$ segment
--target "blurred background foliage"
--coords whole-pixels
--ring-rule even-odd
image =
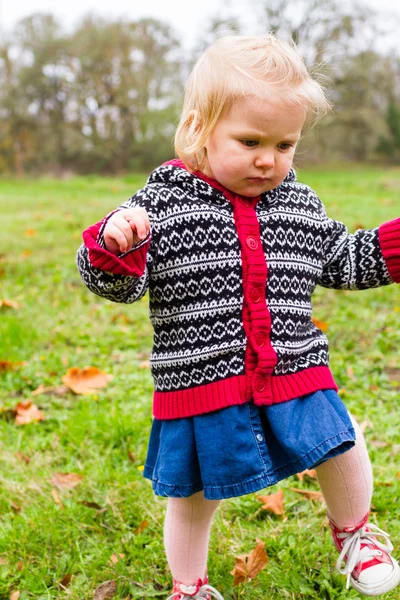
[[[346,161],[400,163],[400,56],[396,49],[385,47],[388,17],[356,0],[249,0],[249,17],[244,25],[234,14],[215,15],[188,52],[168,24],[155,19],[142,19],[135,21],[111,21],[91,15],[84,18],[72,31],[66,32],[52,15],[34,14],[20,21],[9,35],[3,35],[0,44],[0,174],[24,174],[122,173],[134,170],[148,170],[173,156],[173,136],[181,105],[184,83],[190,68],[201,52],[218,34],[231,32],[254,33],[275,32],[278,36],[295,40],[306,59],[308,66],[329,89],[335,110],[305,136],[298,153],[298,162]]]

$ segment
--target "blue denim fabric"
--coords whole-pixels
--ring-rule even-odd
[[[314,468],[323,462],[348,450],[355,444],[355,433],[346,408],[334,390],[316,392],[284,403],[261,407],[255,406],[252,402],[193,417],[171,420],[153,420],[144,476],[152,481],[154,491],[158,496],[186,497],[203,490],[206,499],[219,499],[245,495],[273,485],[281,480],[306,469]]]

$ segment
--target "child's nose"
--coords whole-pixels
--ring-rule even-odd
[[[256,157],[255,166],[258,168],[271,168],[274,166],[275,162],[274,152],[270,150],[265,150]]]

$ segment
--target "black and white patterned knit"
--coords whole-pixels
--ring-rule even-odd
[[[151,225],[151,236],[143,275],[138,277],[114,274],[92,266],[87,248],[83,244],[78,252],[77,260],[82,279],[92,292],[115,302],[131,303],[140,298],[149,290],[150,318],[154,328],[154,345],[151,358],[151,366],[157,392],[180,390],[215,382],[244,373],[247,340],[243,323],[243,291],[241,247],[235,222],[233,205],[224,194],[206,181],[175,165],[166,165],[158,168],[152,173],[145,187],[123,204],[120,208],[143,207],[148,212]],[[266,300],[272,323],[270,342],[278,358],[273,375],[289,375],[306,369],[328,365],[328,341],[311,320],[312,307],[311,296],[317,284],[330,288],[359,290],[390,284],[392,280],[380,247],[378,229],[362,230],[350,235],[344,224],[328,218],[321,202],[311,188],[296,181],[293,170],[279,187],[262,195],[255,208],[268,271],[266,286]]]

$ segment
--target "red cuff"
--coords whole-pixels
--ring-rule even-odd
[[[88,248],[89,259],[92,266],[99,269],[115,274],[129,276],[134,276],[138,277],[142,276],[145,270],[147,253],[150,241],[150,239],[135,251],[131,252],[120,258],[99,245],[97,241],[98,237],[103,221],[88,227],[82,234],[85,246]]]
[[[379,236],[379,240],[383,256],[386,262],[389,273],[394,282],[400,283],[400,218],[388,222],[381,225],[378,230]]]

